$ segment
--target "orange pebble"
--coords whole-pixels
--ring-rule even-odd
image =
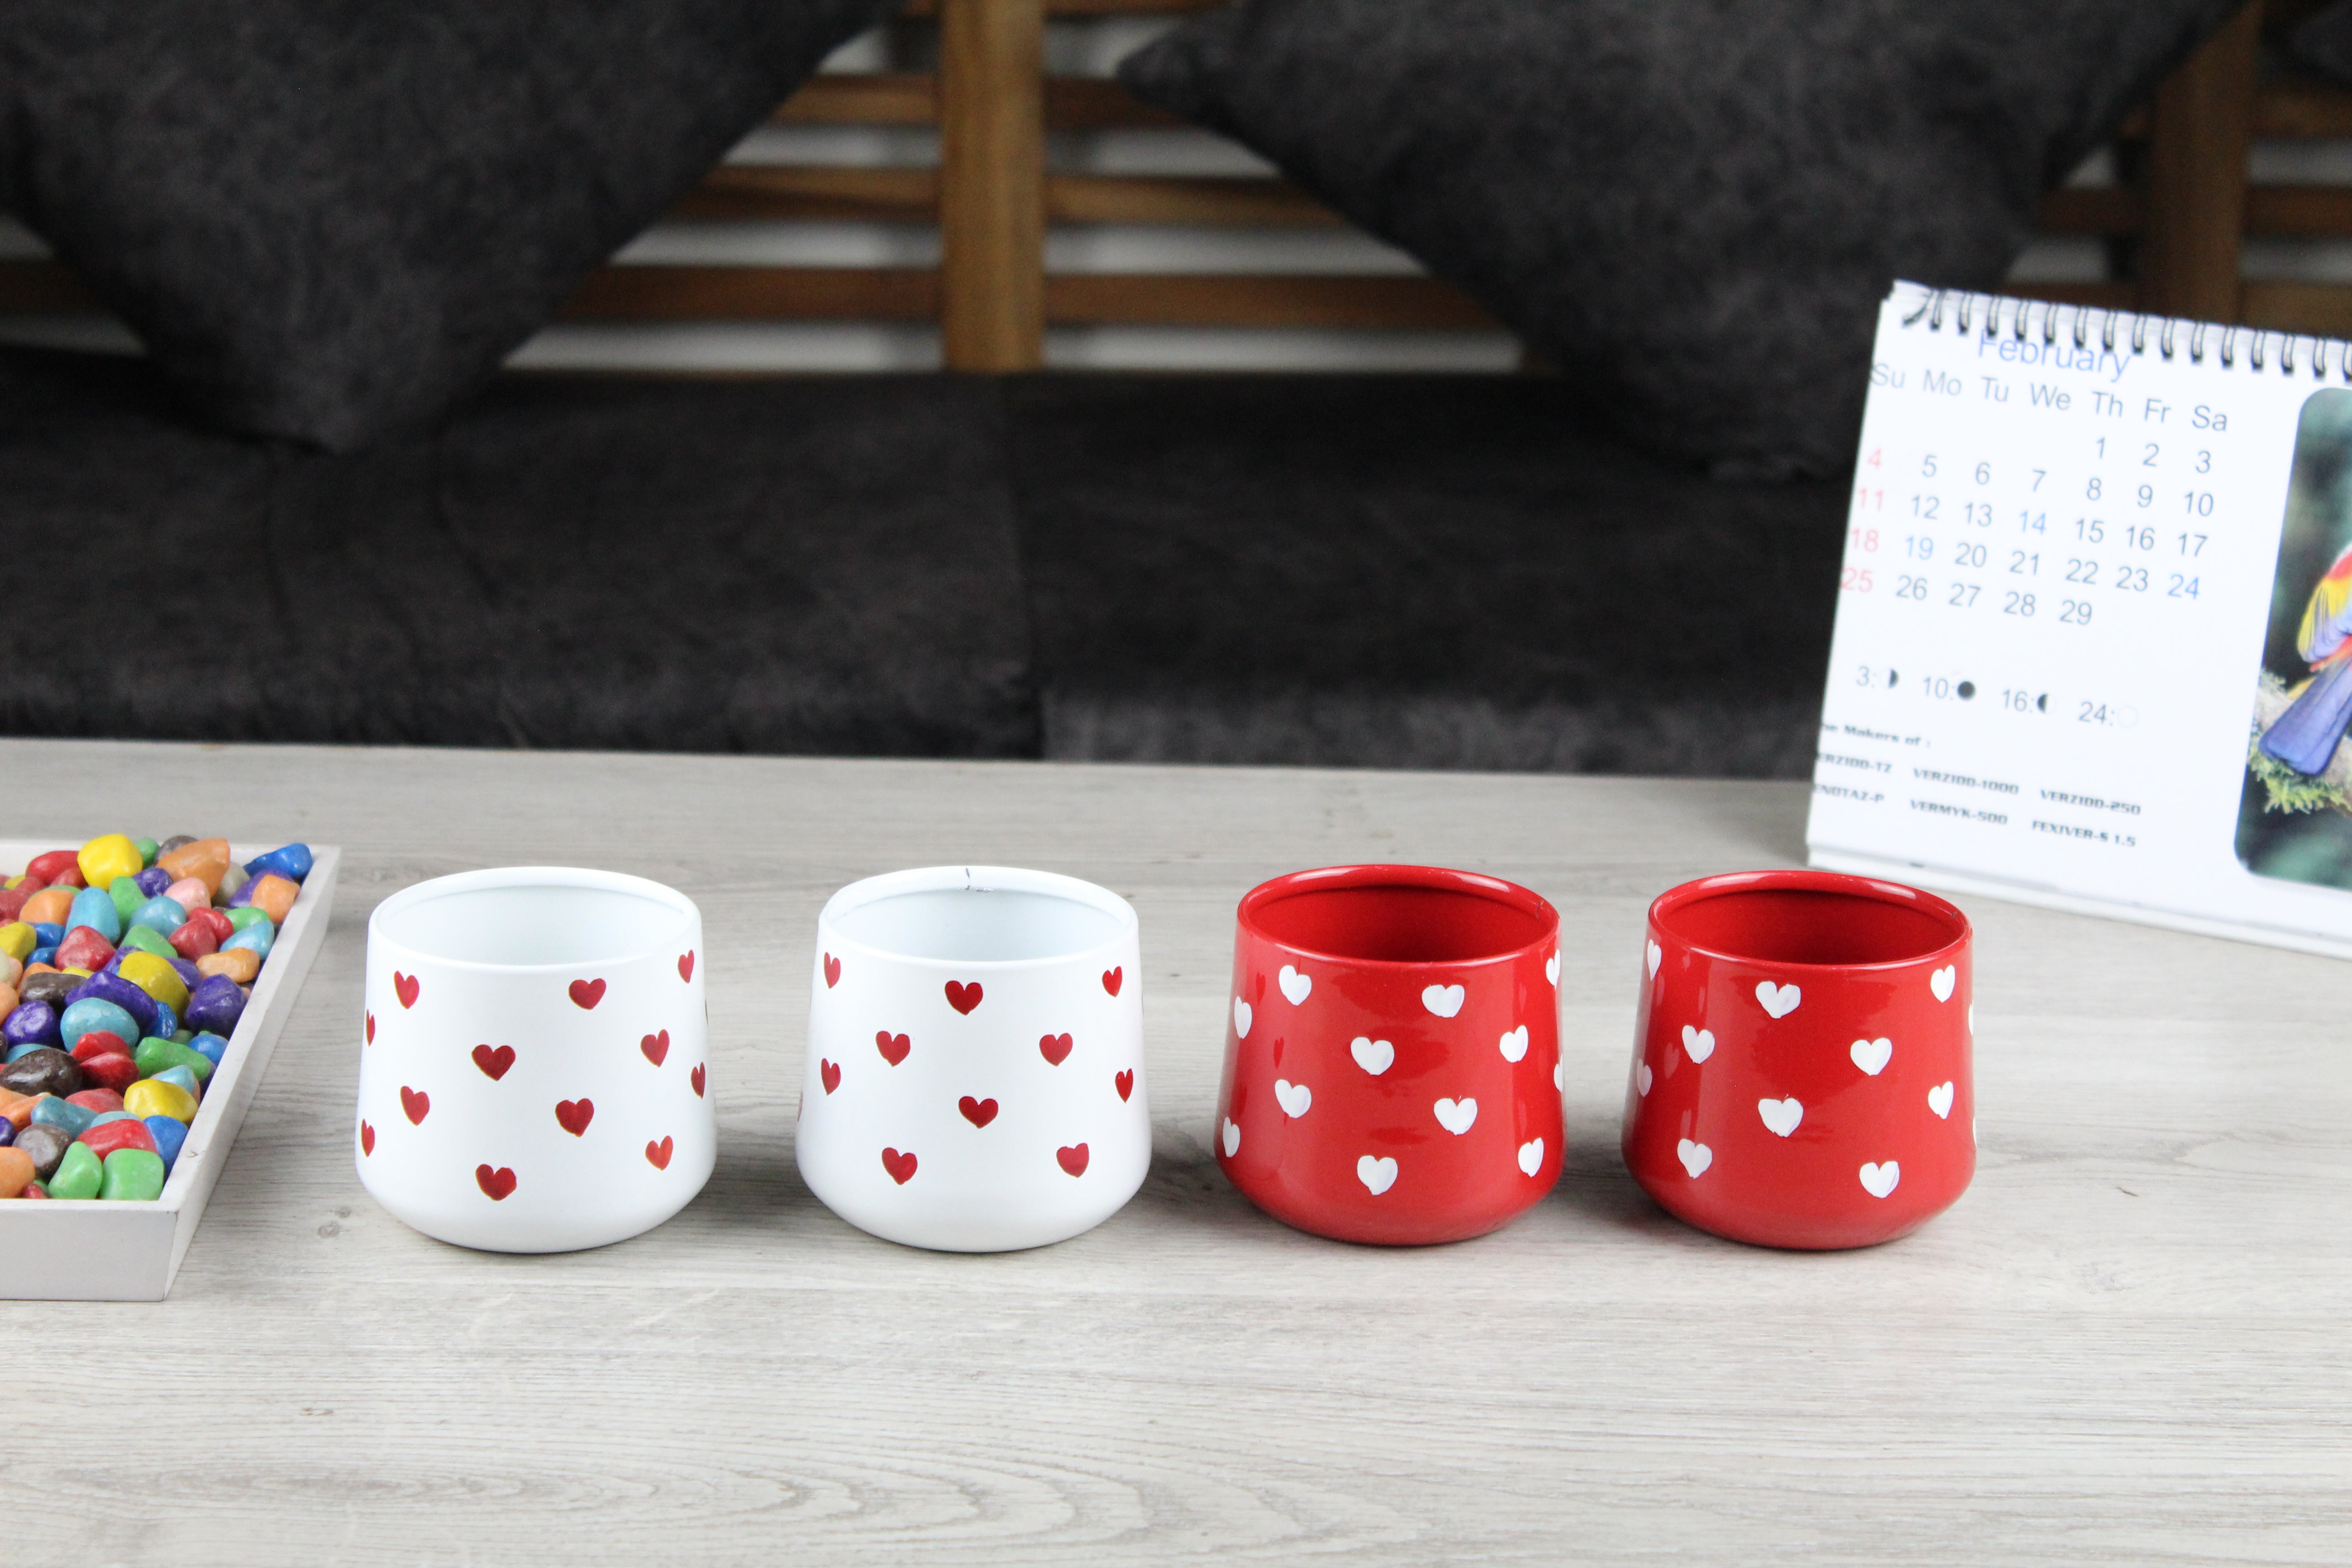
[[[20,999],[16,988],[5,981],[0,981],[0,1019],[5,1019],[18,1005]]]
[[[23,978],[28,978],[33,975],[44,973],[58,973],[56,965],[46,963],[37,963],[26,966],[23,972]],[[18,984],[21,989],[21,978]]]
[[[250,899],[251,905],[266,913],[275,924],[282,926],[299,894],[299,886],[289,879],[272,873],[259,878],[253,888]]]
[[[206,888],[206,902],[215,893],[231,863],[228,842],[222,838],[211,838],[194,842],[159,857],[154,863],[171,875],[175,881],[193,878]]]
[[[35,1178],[36,1167],[32,1157],[20,1149],[10,1146],[0,1149],[0,1199],[16,1198]]]
[[[62,925],[68,917],[78,889],[58,887],[47,889],[34,895],[24,904],[19,919],[29,924],[53,923]]]
[[[0,1118],[5,1118],[16,1131],[21,1132],[29,1124],[32,1111],[41,1099],[50,1098],[45,1094],[27,1097],[16,1095],[10,1091],[0,1089]]]
[[[248,949],[230,949],[201,956],[194,961],[200,974],[208,977],[225,973],[240,985],[247,984],[257,976],[260,966],[259,955]]]

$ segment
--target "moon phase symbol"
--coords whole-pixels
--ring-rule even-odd
[[[2046,713],[2049,698],[2049,694],[2045,693],[2037,698],[2035,704],[2037,710]]]

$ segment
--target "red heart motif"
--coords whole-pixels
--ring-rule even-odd
[[[1073,1036],[1067,1032],[1057,1036],[1052,1035],[1042,1037],[1039,1043],[1040,1052],[1049,1064],[1058,1066],[1070,1055],[1074,1047]]]
[[[887,1064],[895,1067],[904,1060],[910,1051],[910,1037],[905,1034],[892,1035],[887,1030],[877,1032],[876,1038],[877,1047]]]
[[[494,1082],[501,1079],[516,1060],[516,1052],[511,1046],[504,1046],[494,1049],[488,1044],[477,1045],[471,1054],[472,1059],[480,1070]]]
[[[1123,983],[1123,964],[1103,973],[1101,978],[1103,987],[1109,995],[1116,997],[1119,994]]]
[[[413,1007],[420,991],[420,983],[418,977],[404,975],[395,972],[394,978],[394,987],[398,1000],[404,1010]]]
[[[833,988],[838,983],[842,971],[841,961],[827,952],[823,954],[823,969],[827,988]]]
[[[428,1094],[403,1086],[400,1090],[403,1108],[412,1124],[420,1125],[429,1113],[430,1102]]]
[[[1132,1069],[1118,1071],[1115,1076],[1115,1085],[1120,1100],[1124,1102],[1129,1100],[1133,1089],[1134,1074]]]
[[[690,1083],[698,1098],[704,1098],[706,1083],[706,1065],[698,1063],[690,1073]]]
[[[592,980],[575,980],[569,984],[569,994],[573,1003],[584,1010],[593,1010],[602,999],[606,990],[606,983],[602,978]]]
[[[842,1073],[841,1066],[821,1058],[821,1079],[824,1092],[829,1095],[835,1091],[841,1082]]]
[[[375,1132],[372,1126],[363,1120],[362,1122],[360,1141],[363,1155],[372,1155],[375,1142]]]
[[[555,1114],[560,1125],[568,1132],[576,1137],[583,1134],[593,1117],[594,1108],[592,1100],[584,1097],[577,1100],[560,1101],[555,1108]]]
[[[365,1043],[372,1045],[376,1030],[376,1022],[372,1012],[367,1012],[365,1016]]]
[[[1076,1145],[1059,1148],[1056,1152],[1057,1162],[1065,1172],[1074,1177],[1081,1176],[1087,1169],[1089,1158],[1088,1144],[1082,1142]]]
[[[948,1002],[960,1015],[969,1016],[982,1001],[982,986],[976,982],[968,985],[951,981],[946,984],[945,992]]]
[[[690,950],[677,960],[677,970],[682,982],[690,983],[695,965],[696,954]]]
[[[674,1152],[674,1139],[667,1135],[657,1142],[649,1142],[645,1148],[646,1158],[656,1170],[666,1170],[670,1163]]]
[[[964,1096],[959,1100],[959,1109],[965,1119],[977,1128],[984,1127],[995,1119],[1000,1109],[996,1099],[977,1100],[970,1096]]]
[[[494,1168],[487,1163],[478,1166],[476,1173],[477,1183],[481,1191],[494,1201],[502,1201],[513,1193],[517,1184],[517,1178],[513,1169],[503,1167]]]
[[[903,1154],[892,1148],[886,1148],[882,1152],[882,1162],[887,1171],[897,1184],[903,1185],[915,1174],[918,1163],[916,1155],[910,1152]]]
[[[670,1037],[666,1028],[656,1034],[646,1036],[641,1040],[641,1051],[647,1060],[657,1068],[664,1064],[670,1047]]]

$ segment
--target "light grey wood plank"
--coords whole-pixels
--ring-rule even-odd
[[[1717,1243],[1665,1219],[1630,1184],[1614,1152],[1644,902],[1685,877],[1801,857],[1802,786],[1507,777],[3,742],[19,834],[73,842],[113,826],[332,840],[346,852],[333,925],[167,1304],[0,1307],[13,1387],[0,1434],[6,1563],[1036,1562],[1329,1556],[1361,1562],[2341,1563],[2352,1556],[2351,970],[2333,961],[1970,900],[1978,928],[1981,1173],[1966,1200],[1916,1237],[1866,1253],[1799,1257]],[[417,878],[480,864],[606,865],[680,886],[705,910],[722,1154],[710,1189],[677,1221],[631,1244],[562,1258],[497,1258],[433,1244],[388,1218],[358,1188],[348,1148],[366,914]],[[792,1169],[791,1131],[816,908],[836,885],[879,869],[950,860],[1024,863],[1090,877],[1132,898],[1142,916],[1156,1169],[1136,1203],[1088,1237],[1027,1255],[938,1258],[863,1237],[815,1205]],[[1362,858],[1461,864],[1527,881],[1561,907],[1570,1167],[1551,1200],[1494,1237],[1418,1252],[1346,1247],[1282,1229],[1238,1199],[1207,1159],[1234,900],[1267,874]]]

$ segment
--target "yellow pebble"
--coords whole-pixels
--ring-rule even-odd
[[[5,981],[0,981],[0,1019],[5,1019],[7,1015],[15,1010],[20,1000],[19,994],[14,985]]]
[[[19,958],[0,951],[0,984],[15,986],[22,976],[23,965]]]
[[[136,876],[144,867],[143,858],[131,839],[123,834],[108,834],[89,841],[79,851],[78,861],[88,887],[109,888],[117,878]]]
[[[225,973],[240,985],[250,984],[257,974],[260,964],[259,955],[249,949],[239,948],[221,951],[199,957],[195,963],[200,974],[206,977]]]
[[[153,953],[133,950],[125,956],[117,970],[121,976],[176,1014],[185,1011],[189,994],[186,985],[170,963]]]
[[[30,924],[20,921],[0,926],[0,952],[19,962],[27,959],[37,944],[37,935]]]
[[[136,1081],[123,1093],[123,1108],[132,1116],[142,1120],[148,1116],[163,1115],[184,1123],[192,1121],[198,1108],[196,1098],[175,1084],[150,1079]]]

